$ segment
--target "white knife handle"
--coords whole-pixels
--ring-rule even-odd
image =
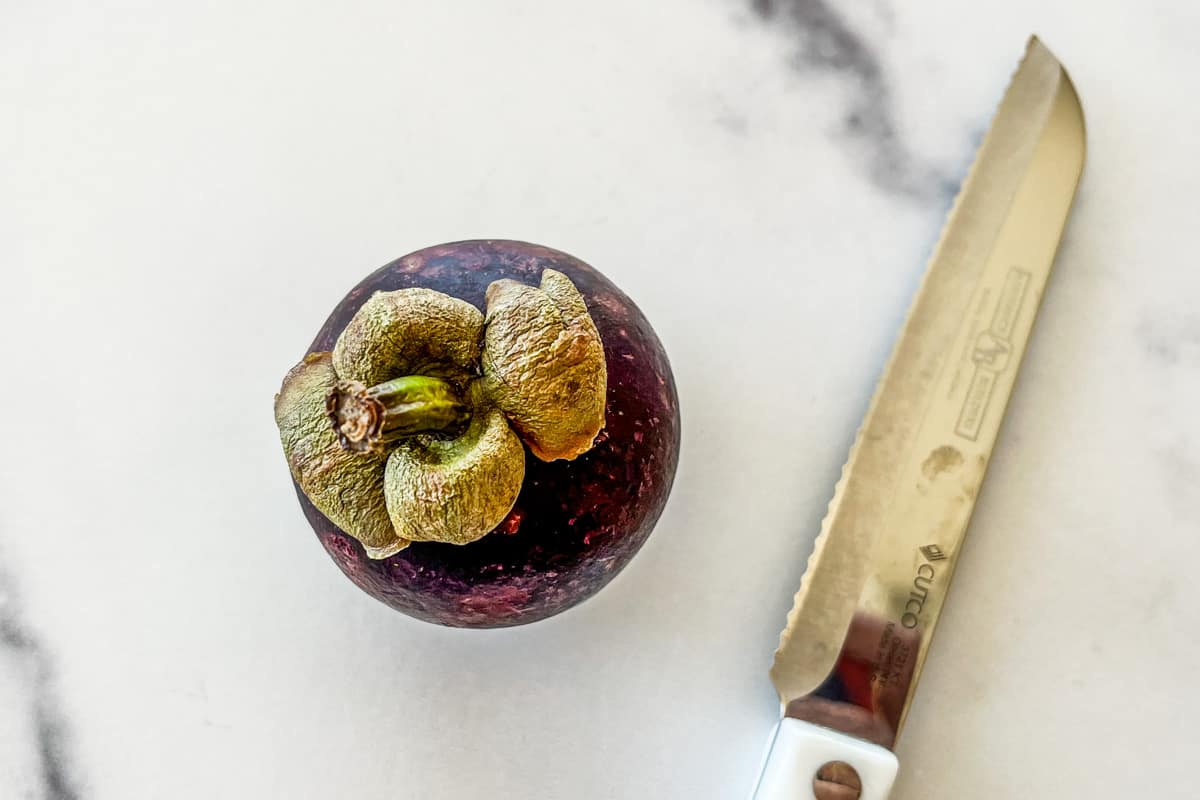
[[[898,760],[890,750],[814,724],[791,718],[783,718],[775,730],[763,769],[752,800],[814,800],[813,779],[820,768],[830,762],[844,762],[854,768],[862,784],[860,800],[887,800],[898,770]]]

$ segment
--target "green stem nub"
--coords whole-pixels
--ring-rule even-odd
[[[421,433],[453,430],[461,427],[469,418],[470,412],[452,384],[437,378],[425,376],[404,376],[369,388],[357,381],[340,382],[330,391],[326,399],[326,410],[342,447],[349,451],[361,452],[379,449],[383,444]]]

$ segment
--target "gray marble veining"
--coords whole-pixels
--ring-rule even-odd
[[[836,131],[837,137],[853,157],[864,158],[870,178],[884,190],[922,200],[939,199],[958,190],[959,177],[944,174],[934,165],[925,163],[911,152],[898,131],[892,112],[894,103],[889,86],[889,78],[872,44],[838,13],[835,6],[823,0],[752,0],[753,11],[766,22],[781,26],[796,39],[796,46],[790,62],[799,73],[823,72],[837,74],[848,88],[851,98]]]
[[[29,624],[22,616],[12,577],[5,570],[0,552],[0,697],[4,698],[4,721],[0,723],[4,735],[0,740],[0,777],[7,790],[17,792],[18,796],[48,800],[78,800],[77,781],[68,754],[66,725],[60,710],[53,679],[53,664],[50,655],[31,631]]]

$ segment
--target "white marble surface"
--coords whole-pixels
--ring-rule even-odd
[[[168,2],[8,2],[0,26],[0,332],[6,345],[0,420],[0,797],[57,800],[172,798],[541,799],[742,798],[776,708],[765,669],[836,473],[957,183],[1029,33],[1039,32],[1071,69],[1089,115],[1090,157],[1077,207],[901,752],[900,798],[1195,798],[1194,721],[1200,714],[1200,269],[1197,6],[1191,0],[886,3],[776,0],[764,15],[749,0],[172,3]],[[569,250],[606,271],[644,307],[671,352],[682,397],[686,440],[676,490],[658,530],[631,567],[593,601],[548,622],[505,632],[452,631],[408,620],[359,593],[330,563],[301,519],[275,438],[269,403],[281,377],[340,294],[370,269],[421,245],[473,236],[524,238]]]

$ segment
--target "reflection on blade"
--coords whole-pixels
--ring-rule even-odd
[[[1058,61],[1037,39],[1031,39],[1024,59],[1010,85],[956,201],[839,481],[781,640],[770,674],[788,713],[890,746],[899,732],[938,617],[1075,192],[1085,156],[1083,116],[1074,89]]]

